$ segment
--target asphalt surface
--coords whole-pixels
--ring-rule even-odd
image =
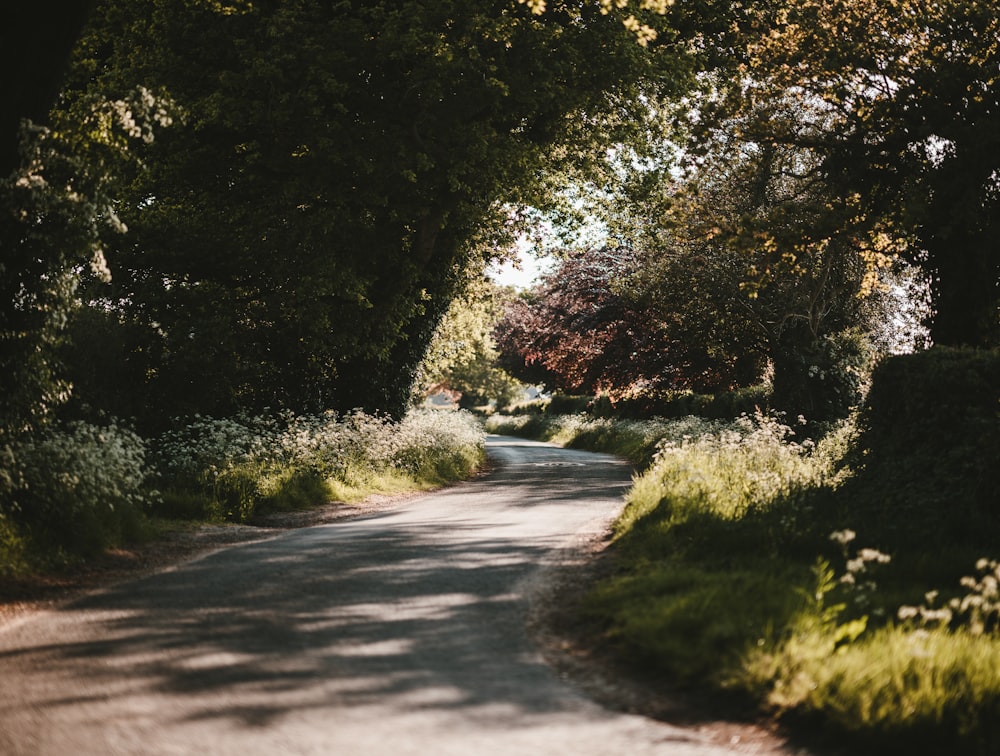
[[[744,752],[710,743],[693,731],[601,708],[546,665],[525,630],[530,594],[574,541],[602,532],[621,505],[632,474],[628,465],[614,458],[505,437],[490,437],[488,447],[498,469],[482,479],[419,498],[387,513],[289,532],[263,542],[227,548],[150,577],[124,584],[16,622],[0,631],[0,754],[240,754],[494,755],[517,754],[717,756]]]

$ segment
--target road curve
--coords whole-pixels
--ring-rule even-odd
[[[554,674],[527,638],[525,623],[529,586],[572,540],[603,529],[620,504],[632,472],[620,459],[516,439],[490,436],[487,447],[498,468],[485,478],[416,499],[391,512],[289,532],[263,542],[227,548],[173,569],[104,591],[0,629],[0,754],[132,754],[291,754],[473,756],[516,754],[716,756],[741,752],[710,744],[692,731],[603,709]]]

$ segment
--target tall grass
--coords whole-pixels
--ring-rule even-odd
[[[201,515],[246,522],[261,513],[299,508],[331,499],[354,500],[373,492],[429,487],[466,477],[483,461],[483,433],[477,420],[469,414],[417,409],[400,422],[359,412],[342,416],[332,413],[315,416],[277,417],[272,416],[231,419],[198,418],[156,440],[154,458],[163,490],[164,513],[183,514],[202,505]]]
[[[150,536],[150,517],[245,522],[269,512],[301,508],[334,500],[354,501],[372,493],[424,489],[467,477],[484,459],[483,431],[477,420],[467,413],[415,411],[399,422],[364,414],[304,416],[279,415],[223,419],[197,417],[151,441],[113,423],[101,426],[78,423],[50,429],[0,446],[0,577],[65,566],[96,555],[107,548]]]
[[[912,473],[916,459],[894,467],[892,458],[866,455],[853,421],[840,424],[815,444],[771,418],[757,415],[726,424],[701,420],[626,422],[594,421],[583,416],[491,418],[490,431],[540,434],[551,440],[632,455],[650,445],[647,432],[661,437],[649,465],[636,481],[614,530],[614,571],[591,592],[584,612],[602,627],[606,643],[626,662],[671,686],[706,688],[750,702],[801,732],[824,733],[858,753],[931,753],[996,754],[1000,747],[1000,568],[980,550],[1000,529],[979,517],[976,539],[941,538],[959,527],[916,528],[888,519],[875,497],[895,485],[910,492],[907,511],[920,511],[928,523],[964,516],[963,500],[978,495],[982,474],[970,477],[973,494],[953,480],[954,508],[942,510],[896,475]],[[981,467],[990,462],[975,459],[976,439],[970,439],[960,452]]]

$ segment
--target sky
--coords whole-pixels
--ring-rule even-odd
[[[540,260],[522,249],[519,253],[521,270],[516,269],[512,263],[491,266],[490,274],[494,281],[501,285],[513,286],[519,289],[526,289],[531,287],[536,281],[539,275],[547,271],[551,264],[550,260]]]

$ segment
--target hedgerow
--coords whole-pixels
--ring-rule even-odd
[[[470,413],[415,410],[398,423],[384,417],[355,412],[342,416],[332,412],[313,416],[256,416],[222,419],[197,417],[176,430],[162,434],[156,441],[154,459],[164,493],[165,513],[177,515],[199,507],[191,501],[202,501],[202,515],[244,521],[264,512],[305,506],[325,499],[350,497],[386,484],[388,480],[401,475],[417,486],[435,485],[466,477],[483,459],[483,431]]]
[[[132,431],[114,423],[101,426],[76,421],[62,428],[54,427],[22,437],[4,447],[3,473],[0,477],[0,512],[6,520],[9,547],[24,556],[25,550],[48,555],[48,560],[65,561],[72,555],[92,556],[106,548],[137,537],[142,533],[144,514],[157,497],[150,485],[146,443]],[[15,547],[14,529],[23,534],[31,545]]]
[[[97,555],[105,549],[148,537],[151,517],[245,522],[268,512],[363,498],[371,492],[422,489],[467,477],[483,460],[483,432],[476,418],[465,412],[413,411],[400,422],[359,412],[341,416],[333,413],[311,416],[279,414],[230,418],[195,417],[179,422],[177,428],[147,441],[118,423],[99,425],[76,422],[25,435],[0,446],[0,576],[70,564]]]

